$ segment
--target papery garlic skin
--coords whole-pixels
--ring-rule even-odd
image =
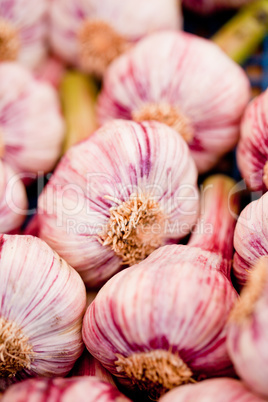
[[[177,241],[188,233],[197,219],[199,207],[199,195],[196,185],[197,171],[186,144],[175,131],[164,125],[156,122],[147,122],[140,124],[129,121],[114,121],[101,128],[86,140],[69,149],[59,164],[53,176],[41,195],[38,202],[39,236],[43,239],[79,272],[88,287],[99,286],[120,269],[128,257],[128,244],[132,244],[129,236],[126,242],[120,236],[130,231],[131,236],[137,234],[138,242],[131,249],[133,259],[139,261],[156,248]],[[144,215],[139,222],[133,223],[132,218],[135,214],[134,204],[137,199],[155,203],[154,210],[147,209],[147,218],[152,211],[152,222],[146,226]],[[109,226],[112,218],[114,223],[120,209],[133,211],[131,217],[123,220],[128,228],[117,228],[115,232]],[[108,244],[104,242],[101,233],[113,234],[114,240]],[[122,254],[115,251],[122,244]],[[118,240],[114,249],[114,241]]]
[[[1,0],[0,5],[0,21],[7,23],[15,30],[19,44],[18,53],[16,60],[21,63],[26,67],[33,69],[39,66],[44,59],[47,53],[48,21],[48,9],[50,4],[50,0],[17,0],[13,1],[9,0]],[[1,36],[1,27],[0,29],[0,38]]]
[[[187,33],[170,31],[151,34],[142,40],[128,52],[113,62],[105,74],[103,88],[99,96],[97,112],[100,124],[115,118],[129,119],[141,117],[140,113],[149,106],[155,106],[161,109],[173,108],[170,112],[178,111],[175,120],[182,123],[182,131],[192,138],[189,142],[190,149],[200,173],[210,169],[224,153],[232,149],[238,141],[240,118],[250,98],[249,87],[249,82],[243,70],[223,53],[218,47],[209,41]],[[151,113],[154,120],[154,112],[142,113],[148,121]],[[160,121],[166,121],[160,115]]]
[[[267,191],[268,185],[268,163],[267,165],[268,157],[268,88],[265,92],[255,98],[248,106],[245,111],[241,126],[241,136],[238,144],[237,153],[237,162],[243,178],[245,179],[246,183],[250,190],[257,191],[262,190]]]
[[[28,203],[25,188],[22,182],[17,177],[13,170],[6,164],[0,160],[0,233],[7,233],[14,232],[19,229],[23,222],[25,218],[27,211]]]
[[[101,380],[96,377],[77,377],[75,378],[54,378],[49,380],[47,379],[31,379],[15,385],[9,388],[3,396],[2,402],[43,402],[47,401],[52,402],[72,402],[76,401],[83,402],[132,402],[122,394],[112,385]]]
[[[71,64],[75,64],[81,68],[82,60],[81,62],[79,35],[86,23],[95,23],[105,24],[102,29],[96,33],[97,37],[96,40],[100,37],[100,53],[106,42],[101,35],[106,28],[111,30],[112,35],[118,35],[117,40],[121,38],[126,42],[125,49],[130,44],[151,32],[163,29],[178,29],[182,24],[180,9],[178,0],[147,0],[145,5],[143,0],[130,0],[126,1],[118,0],[103,0],[101,3],[97,0],[54,0],[51,4],[50,14],[51,20],[51,28],[50,37],[53,50],[66,61]],[[102,76],[104,66],[100,63],[92,58],[92,63],[85,69]],[[111,43],[107,43],[106,54],[115,44]],[[97,51],[95,56],[98,56]]]
[[[173,389],[160,399],[159,402],[191,402],[195,401],[202,402],[263,402],[265,400],[254,394],[240,381],[229,378],[221,378],[217,379],[209,379],[196,384],[191,384],[181,387]]]
[[[244,285],[247,281],[252,268],[260,257],[268,254],[268,224],[267,226],[268,218],[268,192],[259,199],[252,202],[245,207],[238,218],[234,235],[234,247],[236,251],[234,256],[233,271],[237,281],[240,286]]]
[[[35,80],[29,72],[17,63],[1,63],[0,68],[0,124],[1,156],[16,172],[21,173],[21,179],[36,179],[38,174],[46,173],[53,168],[60,154],[64,133],[64,123],[60,113],[59,103],[56,92],[50,85]]]
[[[237,294],[229,280],[221,273],[209,267],[204,268],[187,262],[181,262],[178,257],[167,252],[164,257],[161,247],[153,253],[144,261],[117,274],[105,284],[87,310],[83,322],[83,338],[87,348],[107,369],[128,387],[132,387],[132,383],[147,391],[165,391],[169,388],[200,378],[233,374],[233,368],[226,349],[226,321],[234,303],[237,298]],[[144,362],[143,380],[128,376],[120,367],[119,361],[124,358],[142,360],[147,357],[149,359],[163,354],[163,360],[168,359],[170,364],[168,368],[160,360],[158,372]],[[178,366],[171,359],[177,360],[187,366],[181,370],[188,375],[175,373]],[[159,383],[153,381],[152,377],[159,378]],[[171,373],[170,377],[164,377],[166,373]]]
[[[183,5],[188,8],[198,13],[205,14],[209,14],[218,10],[219,10],[227,8],[237,8],[244,5],[254,1],[255,0],[182,0]]]
[[[46,377],[63,376],[68,373],[83,350],[83,344],[81,334],[82,319],[86,304],[86,294],[84,285],[79,275],[44,242],[37,238],[30,236],[1,235],[0,266],[0,297],[2,301],[0,309],[0,335],[2,339],[0,361],[0,382],[2,388],[11,382],[29,377],[42,376]],[[10,366],[11,348],[14,348],[12,361],[18,363]],[[8,325],[15,327],[3,332]],[[19,351],[20,346],[20,356],[16,355]],[[20,333],[20,340],[18,340],[18,333]]]
[[[241,293],[241,299],[237,303],[230,318],[228,333],[228,350],[235,367],[237,373],[240,377],[253,391],[268,398],[268,386],[267,382],[268,370],[268,352],[267,348],[268,336],[268,318],[267,314],[268,302],[267,296],[268,292],[268,259],[266,255],[260,259],[251,273],[248,283],[243,289]]]

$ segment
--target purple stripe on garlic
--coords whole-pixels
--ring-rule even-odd
[[[27,197],[24,185],[11,168],[0,160],[0,233],[6,233],[15,232],[19,229],[23,222],[25,218],[27,211],[28,204]]]
[[[198,13],[204,14],[208,14],[222,9],[233,8],[237,8],[241,6],[254,1],[255,0],[182,0],[183,5],[188,8]]]
[[[247,107],[241,125],[241,137],[239,141],[237,152],[237,160],[240,171],[250,190],[257,191],[262,190],[267,191],[268,185],[268,88],[266,91],[254,99]]]
[[[47,377],[65,375],[69,372],[77,359],[83,351],[83,344],[81,334],[82,319],[86,304],[86,294],[84,285],[79,275],[44,242],[31,236],[23,236],[1,235],[0,262],[0,384],[2,389],[9,384],[28,377],[41,376]]]
[[[31,379],[10,387],[3,396],[1,402],[54,402],[131,402],[129,399],[119,392],[116,387],[95,377],[77,377],[75,378]]]
[[[268,224],[267,226],[268,218],[267,214],[268,196],[268,192],[259,199],[252,202],[246,206],[239,216],[236,226],[234,236],[234,246],[236,251],[234,258],[233,271],[237,281],[240,286],[244,285],[247,281],[251,270],[260,257],[268,254]]]
[[[48,84],[39,82],[33,78],[31,74],[21,66],[15,63],[1,63],[0,68],[0,153],[3,158],[16,172],[21,173],[21,178],[28,181],[36,178],[38,173],[43,174],[51,170],[54,166],[60,154],[64,133],[64,123],[60,113],[60,108],[58,98],[55,90]]]
[[[50,0],[1,0],[0,5],[0,61],[7,61],[16,60],[21,63],[26,67],[33,69],[39,66],[45,58],[47,53],[48,21],[47,16]]]
[[[180,0],[146,0],[146,4],[141,0],[130,0],[126,1],[118,0],[101,0],[89,0],[85,1],[81,0],[58,0],[52,2],[50,11],[51,23],[51,28],[50,37],[52,46],[55,52],[68,62],[97,75],[102,76],[110,62],[120,54],[126,50],[131,44],[147,34],[154,31],[164,29],[178,29],[181,25]]]
[[[139,121],[144,120],[157,120],[170,125],[189,142],[190,148],[200,173],[210,169],[222,155],[233,148],[238,141],[240,120],[243,112],[250,98],[249,82],[243,70],[223,53],[218,47],[209,41],[187,33],[170,31],[152,34],[142,40],[129,51],[113,62],[105,74],[103,87],[98,100],[98,114],[99,122],[103,123],[115,118],[132,119]]]
[[[75,268],[89,287],[99,286],[120,269],[123,265],[132,264],[141,261],[155,249],[165,244],[174,243],[189,233],[198,216],[199,204],[199,195],[196,185],[197,171],[186,144],[175,131],[164,125],[156,122],[147,122],[140,124],[129,121],[114,121],[104,126],[87,139],[69,150],[59,164],[52,178],[39,198],[38,211],[39,235],[43,239]]]
[[[197,384],[191,384],[176,388],[168,393],[159,400],[159,402],[230,402],[264,402],[265,400],[254,394],[240,381],[229,378],[220,378],[218,379],[211,379],[203,381]]]
[[[180,261],[178,256],[167,253],[164,256],[160,249],[153,253],[144,261],[117,274],[105,284],[87,310],[83,322],[83,338],[87,348],[102,364],[126,386],[130,388],[134,385],[155,398],[171,388],[203,378],[233,374],[233,367],[227,352],[226,341],[226,321],[237,297],[237,293],[225,275],[211,267],[202,268],[189,262]]]
[[[254,269],[250,274],[249,281],[243,289],[241,293],[241,298],[237,303],[231,314],[228,332],[228,349],[236,370],[241,379],[255,392],[268,398],[268,385],[267,381],[268,375],[268,351],[267,347],[268,339],[268,323],[267,316],[268,305],[267,301],[268,287],[268,257],[266,256],[258,260]]]

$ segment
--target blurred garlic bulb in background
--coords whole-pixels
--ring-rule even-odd
[[[134,385],[152,397],[157,398],[164,392],[177,386],[193,382],[201,378],[233,375],[233,367],[227,352],[226,341],[227,330],[226,323],[230,312],[238,296],[229,279],[221,273],[208,265],[202,268],[189,262],[181,262],[177,255],[162,254],[161,247],[140,263],[117,274],[104,285],[86,312],[83,323],[83,339],[89,352],[126,386],[130,388]]]
[[[237,373],[245,383],[254,391],[268,398],[268,385],[267,381],[268,375],[268,313],[268,257],[266,256],[260,259],[251,273],[248,282],[241,292],[241,298],[237,303],[231,314],[228,333],[228,341],[227,343],[230,356],[234,364]]]
[[[230,8],[237,8],[244,5],[254,1],[255,0],[182,0],[183,5],[188,8],[198,13],[204,14],[208,14],[214,12],[218,10]]]
[[[17,63],[7,63],[0,63],[0,155],[17,173],[21,173],[22,179],[31,179],[36,178],[38,172],[45,173],[51,170],[54,166],[60,154],[64,133],[64,123],[60,113],[60,107],[56,92],[51,86],[45,83],[36,81],[29,72]]]
[[[45,58],[47,51],[48,27],[48,9],[50,0],[0,0],[0,61],[9,61],[16,60],[21,63],[26,67],[33,69],[39,66]]]
[[[233,271],[237,281],[240,286],[244,285],[247,281],[251,270],[259,258],[268,254],[268,192],[259,199],[252,202],[245,207],[238,218],[234,235],[234,245],[236,252],[234,256]]]
[[[46,377],[63,376],[67,374],[83,351],[83,345],[81,333],[82,319],[86,304],[86,294],[84,285],[79,275],[44,242],[37,238],[29,236],[1,235],[0,262],[0,340],[0,387],[4,388],[7,384],[29,377],[42,376]]]
[[[268,88],[265,92],[255,98],[247,107],[241,125],[241,136],[238,144],[237,153],[237,161],[241,174],[250,190],[256,191],[261,190],[267,191],[268,185]]]
[[[169,392],[158,401],[160,402],[209,402],[265,402],[265,400],[258,396],[253,394],[241,381],[229,378],[220,378],[218,379],[209,379],[196,384],[190,384],[175,389]]]
[[[134,122],[121,120],[111,122],[98,130],[86,140],[70,148],[60,162],[54,174],[38,200],[38,213],[39,235],[45,241],[79,272],[87,286],[92,287],[100,286],[123,266],[132,265],[144,259],[157,248],[165,244],[176,242],[189,233],[198,216],[199,208],[199,196],[196,183],[197,179],[197,171],[186,144],[178,134],[166,125],[155,122],[146,122],[139,124]]]
[[[143,39],[128,52],[113,62],[104,76],[103,88],[99,96],[97,112],[100,124],[115,118],[132,119],[137,121],[148,120],[157,120],[170,126],[179,132],[188,143],[193,157],[197,165],[199,172],[205,172],[215,165],[221,156],[232,149],[238,141],[241,116],[250,98],[249,81],[241,67],[228,58],[216,45],[209,41],[187,33],[170,31],[153,34]]]
[[[54,0],[51,5],[50,15],[51,19],[51,30],[50,35],[52,47],[55,52],[70,64],[74,64],[83,69],[98,76],[102,76],[110,62],[128,48],[131,44],[152,31],[164,29],[176,29],[181,27],[182,23],[181,19],[180,0],[174,0],[129,0],[87,0]]]
[[[54,378],[49,380],[47,379],[31,379],[10,387],[3,396],[2,402],[47,402],[45,401],[54,402],[126,402],[131,402],[129,399],[119,392],[116,387],[95,377],[77,377],[75,378]]]
[[[27,197],[24,185],[9,166],[0,160],[0,233],[7,233],[14,232],[18,230],[22,224],[25,218],[27,211],[28,204]]]

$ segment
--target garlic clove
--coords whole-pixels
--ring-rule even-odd
[[[16,172],[21,173],[21,177],[24,181],[28,180],[36,179],[38,173],[43,174],[51,170],[54,166],[60,154],[64,133],[64,123],[60,113],[59,103],[56,92],[50,85],[35,80],[30,73],[21,66],[15,63],[1,63],[0,68],[0,139],[2,151],[2,157]],[[12,81],[12,87],[9,85]]]
[[[210,41],[182,32],[167,31],[152,34],[140,41],[129,51],[113,62],[105,74],[102,91],[99,95],[97,109],[98,119],[101,124],[110,120],[118,118],[139,120],[157,120],[168,124],[175,129],[189,142],[189,146],[200,173],[205,172],[215,165],[221,156],[233,148],[238,141],[240,120],[243,112],[250,98],[250,87],[248,79],[243,70]]]
[[[254,99],[247,107],[241,125],[241,137],[238,145],[237,154],[237,160],[240,171],[250,190],[257,191],[262,190],[267,191],[268,185],[267,173],[268,147],[267,143],[268,135],[268,89],[266,91]]]
[[[1,161],[0,162],[0,233],[15,233],[21,226],[24,220],[27,213],[27,209],[28,205],[27,197],[24,185],[14,172],[8,165]]]
[[[154,398],[171,388],[203,378],[233,374],[232,365],[228,356],[226,345],[226,322],[233,305],[237,298],[237,294],[231,283],[221,272],[209,267],[205,269],[187,262],[181,261],[176,255],[162,254],[162,249],[158,249],[142,262],[117,274],[105,284],[87,310],[83,322],[83,339],[90,353],[126,386],[131,388],[133,384]]]
[[[209,14],[222,9],[233,8],[237,8],[251,2],[254,2],[254,0],[204,0],[200,1],[192,0],[182,0],[183,5],[188,8],[198,13],[205,14],[203,15]]]
[[[49,400],[49,402],[71,402],[75,401],[84,402],[131,402],[130,400],[118,391],[116,387],[95,377],[78,377],[74,378],[54,378],[49,380],[47,379],[33,379],[25,381],[22,383],[14,385],[7,390],[2,399],[1,402],[20,402],[23,400],[38,402]]]
[[[233,401],[242,402],[264,402],[264,399],[254,394],[240,381],[229,378],[218,378],[216,379],[209,379],[196,384],[191,384],[176,388],[168,393],[159,400],[159,402],[192,402],[196,401],[201,402],[235,402]]]
[[[267,309],[268,270],[268,261],[267,256],[260,258],[251,274],[248,282],[241,292],[241,299],[237,302],[231,314],[228,332],[228,349],[236,370],[241,379],[254,391],[266,397],[268,396],[268,389],[267,380],[268,372],[267,368],[268,356],[267,350],[268,334]]]
[[[2,388],[13,382],[32,376],[42,376],[47,377],[65,375],[69,372],[77,359],[83,351],[83,344],[81,336],[81,325],[86,303],[85,287],[79,275],[44,242],[37,238],[30,236],[21,236],[1,235],[0,286],[0,297],[1,301],[0,316],[0,384]]]
[[[101,128],[87,139],[69,150],[59,164],[54,174],[39,199],[38,206],[39,236],[43,239],[75,268],[89,287],[98,287],[122,267],[142,260],[154,250],[162,245],[176,242],[188,233],[197,219],[199,206],[199,195],[196,185],[197,171],[186,144],[172,129],[160,123],[150,122],[139,124],[129,121],[114,121]]]
[[[180,8],[180,1],[176,0],[147,0],[145,7],[143,0],[131,0],[125,1],[119,0],[107,1],[102,1],[101,5],[95,0],[87,0],[86,2],[81,0],[59,0],[51,4],[50,12],[51,26],[50,39],[54,51],[70,64],[74,64],[83,69],[100,77],[102,76],[110,62],[129,47],[132,43],[149,33],[157,30],[168,29],[176,29],[180,27],[182,23]]]
[[[47,14],[50,2],[46,0],[40,0],[37,2],[34,0],[17,0],[13,1],[7,0],[1,0],[0,7],[0,61],[7,61],[16,60],[21,63],[26,67],[33,69],[38,68],[45,58],[47,53],[47,47],[48,25]]]
[[[241,213],[237,221],[234,236],[234,247],[236,251],[234,258],[233,272],[239,285],[242,286],[246,283],[253,267],[259,258],[268,254],[268,228],[266,223],[268,218],[267,214],[268,192],[259,199],[248,204]]]

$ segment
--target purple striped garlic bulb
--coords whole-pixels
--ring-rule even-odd
[[[0,5],[0,61],[11,61],[16,60],[21,63],[26,67],[33,69],[39,66],[45,59],[47,52],[48,26],[48,21],[47,16],[50,0],[1,0]]]
[[[268,254],[268,208],[268,192],[259,199],[252,202],[246,206],[239,216],[236,226],[234,236],[234,245],[236,252],[234,256],[233,271],[237,281],[240,286],[244,285],[247,281],[251,270],[259,258]]]
[[[132,402],[119,391],[116,387],[99,379],[96,377],[77,377],[75,378],[64,378],[42,379],[31,379],[10,387],[3,396],[1,402],[66,402]]]
[[[159,248],[144,261],[117,274],[104,285],[91,305],[87,309],[83,323],[83,339],[90,353],[127,387],[135,386],[155,398],[170,389],[183,384],[191,383],[202,378],[229,375],[233,375],[233,367],[227,352],[226,341],[227,330],[226,323],[230,312],[237,298],[237,294],[229,280],[222,273],[210,266],[204,267],[180,260],[178,256],[169,253],[167,245],[165,255]]]
[[[30,179],[35,179],[38,173],[45,173],[51,170],[54,166],[60,154],[64,132],[64,124],[60,112],[59,103],[56,92],[50,85],[35,80],[30,73],[21,66],[15,63],[7,63],[0,63],[0,155],[17,173],[21,173],[21,177],[25,180]]]
[[[255,0],[182,0],[183,5],[188,8],[198,13],[205,14],[209,14],[216,11],[223,9],[232,8],[237,8],[254,1]]]
[[[155,122],[137,123],[123,120],[111,122],[98,130],[86,140],[68,150],[39,199],[38,206],[38,214],[39,236],[44,240],[78,271],[88,287],[98,287],[124,266],[132,265],[141,261],[157,248],[165,244],[174,243],[189,233],[198,216],[199,204],[199,195],[196,185],[197,171],[186,144],[178,134],[166,125]]]
[[[181,27],[180,0],[146,0],[146,4],[141,0],[104,0],[100,1],[96,0],[54,0],[51,4],[50,14],[51,20],[51,28],[50,37],[53,50],[66,61],[100,77],[101,77],[112,60],[125,51],[136,41],[150,32],[163,29],[176,29]]]
[[[159,402],[192,402],[196,401],[201,402],[264,402],[265,400],[254,394],[240,381],[229,378],[218,378],[216,379],[209,379],[196,384],[189,384],[172,390],[160,399]]]
[[[222,155],[233,148],[238,141],[241,116],[249,100],[249,82],[243,70],[223,53],[216,45],[209,41],[187,33],[170,31],[153,34],[143,39],[128,52],[113,62],[105,74],[103,88],[99,96],[97,109],[99,122],[103,123],[114,118],[133,119],[137,121],[150,120],[157,120],[171,126],[187,141],[199,171],[204,172],[210,169]]]
[[[5,233],[16,232],[21,226],[25,218],[27,211],[28,203],[25,188],[22,182],[8,165],[4,163],[0,160],[0,233]]]
[[[44,242],[37,238],[29,236],[1,235],[0,262],[0,368],[0,387],[4,388],[9,384],[28,377],[42,376],[47,377],[66,375],[71,369],[83,350],[83,345],[81,333],[82,321],[86,303],[86,294],[84,285],[79,275]]]
[[[267,313],[268,307],[268,257],[264,256],[257,263],[254,270],[251,272],[249,281],[243,289],[241,293],[241,298],[237,303],[231,315],[229,325],[227,343],[230,356],[234,364],[237,373],[241,378],[253,391],[268,398],[268,385],[267,381],[268,375],[268,351],[267,347],[268,341],[268,317]]]
[[[237,153],[237,158],[238,166],[245,181],[250,190],[257,191],[262,190],[267,192],[268,184],[268,88],[265,92],[255,98],[247,107],[241,125],[241,136],[238,144]]]

